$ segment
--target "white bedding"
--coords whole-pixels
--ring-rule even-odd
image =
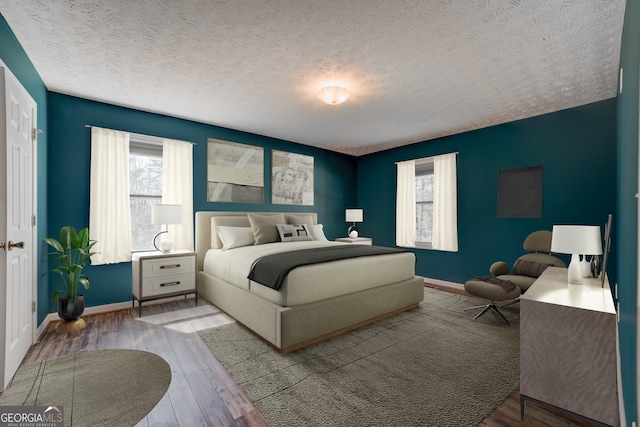
[[[409,251],[397,254],[361,257],[299,267],[290,272],[279,291],[246,279],[255,260],[266,255],[294,250],[335,245],[343,245],[348,243],[321,241],[301,241],[303,242],[272,243],[240,247],[229,250],[213,249],[208,250],[204,260],[203,270],[224,280],[229,283],[256,294],[281,306],[293,306],[317,301],[412,278],[415,273],[415,255]]]
[[[270,243],[258,245],[252,245],[240,247],[229,250],[215,249],[210,249],[205,256],[203,270],[208,272],[232,284],[247,290],[250,290],[250,282],[247,278],[253,264],[257,259],[268,255],[288,251],[318,247],[323,247],[347,243],[320,241],[300,241],[302,242]]]

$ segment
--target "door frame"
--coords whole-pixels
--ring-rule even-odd
[[[32,293],[32,298],[31,321],[32,325],[31,338],[31,346],[37,341],[38,335],[37,315],[38,311],[38,283],[40,275],[38,269],[38,262],[40,250],[38,243],[37,213],[38,211],[38,189],[37,185],[38,181],[38,163],[37,136],[40,132],[37,128],[37,104],[31,95],[20,81],[5,63],[0,58],[0,68],[4,68],[4,73],[10,76],[17,82],[23,96],[25,96],[33,106],[31,111],[32,117],[31,142],[32,154],[32,174],[31,178],[32,184],[32,249],[32,270],[33,274],[31,279]],[[6,291],[6,275],[0,284],[1,290]],[[6,162],[6,141],[3,150],[2,157]],[[5,319],[0,319],[0,323],[4,328],[6,325]],[[0,344],[4,353],[5,341]],[[2,185],[6,185],[6,176],[2,180]],[[2,225],[6,232],[6,216],[5,219],[5,224]],[[6,131],[4,123],[0,128]],[[6,120],[6,117],[2,117],[1,120]],[[2,102],[6,102],[3,98]]]
[[[640,394],[638,394],[638,387],[640,384],[640,357],[637,356],[640,354],[640,341],[637,340],[640,336],[640,318],[638,314],[640,311],[640,292],[637,291],[640,289],[640,231],[637,231],[636,236],[637,251],[636,278],[636,291],[637,295],[636,308],[636,364],[636,375],[634,387],[636,395],[636,417],[640,416]],[[638,90],[638,125],[637,129],[638,147],[638,184],[636,196],[637,200],[638,230],[640,230],[640,90]],[[623,71],[621,67],[620,74],[620,93],[622,93],[622,85]],[[640,70],[639,68],[637,78],[640,85]],[[636,421],[633,421],[633,426],[637,425]],[[622,406],[624,412],[624,405],[622,402]],[[618,380],[621,382],[621,378]]]
[[[32,278],[32,345],[37,342],[38,337],[37,333],[38,329],[37,316],[38,318],[38,284],[40,275],[38,268],[39,264],[40,252],[38,233],[38,185],[38,135],[43,132],[38,129],[37,118],[37,104],[26,89],[21,85],[29,99],[33,102],[32,117],[32,174],[31,178],[32,182],[32,246],[33,250],[32,267],[34,274]]]

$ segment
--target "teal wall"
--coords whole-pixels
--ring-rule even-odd
[[[566,223],[604,225],[609,213],[615,213],[616,153],[616,99],[609,99],[598,103],[416,144],[365,156],[358,159],[358,205],[365,210],[365,222],[359,227],[362,235],[372,237],[376,245],[395,246],[395,228],[396,162],[452,152],[459,152],[457,161],[458,183],[458,217],[459,251],[455,253],[418,249],[414,250],[417,257],[417,273],[426,277],[461,283],[474,276],[489,274],[488,268],[494,261],[503,260],[511,264],[523,252],[522,243],[530,232],[540,229],[552,229],[553,224]],[[541,218],[497,218],[497,190],[499,169],[543,165],[543,197]],[[612,274],[616,268],[607,268]]]
[[[47,114],[47,90],[42,80],[2,15],[0,15],[0,58],[16,77],[35,101],[37,105],[37,127],[44,132],[38,136],[37,149],[37,162],[38,174],[37,185],[38,189],[37,200],[37,223],[36,232],[38,237],[37,241],[41,242],[47,233],[47,194],[45,190],[47,179],[47,143],[48,139]],[[36,255],[39,262],[36,275],[38,294],[38,311],[37,316],[39,324],[44,319],[49,311],[49,302],[48,283],[43,274],[47,269],[47,265],[45,261],[46,248],[41,245],[36,248]]]
[[[638,300],[638,200],[634,197],[638,190],[638,146],[640,79],[640,1],[628,1],[626,6],[620,65],[624,70],[623,91],[618,97],[618,164],[617,177],[618,211],[617,219],[618,231],[617,251],[619,255],[618,269],[617,273],[619,286],[620,318],[619,328],[623,392],[627,422],[627,426],[631,426],[631,421],[638,421],[637,392],[637,356],[638,316],[637,310]]]
[[[281,210],[282,206],[217,204],[205,202],[205,141],[207,136],[265,146],[267,163],[269,149],[273,148],[314,155],[316,159],[316,207],[296,210],[317,210],[330,238],[344,234],[344,207],[359,205],[365,209],[365,222],[358,227],[362,235],[372,236],[379,245],[394,245],[395,162],[459,150],[459,217],[460,251],[454,254],[417,250],[419,273],[425,276],[460,282],[473,275],[486,274],[488,265],[499,258],[511,262],[522,250],[520,241],[533,229],[548,228],[558,222],[602,223],[609,211],[615,214],[615,252],[610,275],[620,283],[621,320],[620,325],[623,381],[627,426],[637,419],[636,363],[637,353],[637,201],[632,197],[638,190],[638,84],[640,51],[640,2],[627,2],[620,64],[625,68],[625,90],[616,101],[610,100],[556,113],[370,155],[357,159],[278,140],[50,93],[4,19],[0,14],[0,58],[16,76],[38,104],[38,128],[45,132],[38,137],[38,219],[37,232],[39,240],[66,223],[88,225],[88,205],[89,131],[83,125],[88,124],[196,142],[194,170],[194,210]],[[495,217],[498,169],[542,164],[544,168],[543,218],[538,219],[500,219]],[[130,264],[90,267],[94,288],[86,295],[89,306],[130,299]],[[42,321],[53,308],[49,302],[49,282],[41,276],[46,269],[45,247],[38,247],[38,322]],[[65,187],[75,194],[73,198],[63,196]]]
[[[342,235],[345,227],[344,209],[356,202],[356,167],[355,158],[294,143],[175,118],[110,105],[50,92],[49,99],[50,138],[48,191],[49,195],[48,217],[50,230],[56,230],[67,224],[82,227],[88,226],[89,203],[90,131],[85,125],[97,126],[137,133],[195,142],[194,153],[194,210],[307,211],[318,212],[318,221],[324,224],[327,238],[334,238]],[[216,138],[265,147],[265,204],[248,204],[214,203],[206,201],[206,137]],[[270,204],[270,165],[272,149],[276,149],[314,156],[315,177],[315,206],[309,207],[274,205]],[[92,287],[85,295],[87,305],[91,306],[131,300],[131,263],[121,263],[112,265],[88,266],[87,271]],[[57,276],[51,279],[50,292],[58,288]]]

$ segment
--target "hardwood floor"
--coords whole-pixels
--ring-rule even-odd
[[[85,316],[86,328],[78,333],[58,334],[55,329],[56,324],[51,324],[39,342],[31,348],[23,363],[58,357],[81,351],[115,348],[146,350],[160,355],[170,364],[172,371],[172,381],[167,393],[159,403],[137,426],[270,426],[235,383],[195,332],[190,331],[210,327],[231,321],[228,317],[199,298],[199,307],[195,308],[193,298],[155,305],[144,305],[142,318],[138,318],[138,308],[104,314]]]
[[[201,298],[197,309],[192,299],[150,305],[144,305],[142,318],[138,318],[138,308],[103,314],[84,316],[87,327],[79,332],[60,334],[55,331],[56,324],[52,323],[36,345],[31,348],[23,363],[58,357],[77,352],[101,349],[120,348],[146,350],[160,355],[170,364],[172,371],[172,381],[167,393],[159,403],[137,426],[270,426],[194,331],[233,321]],[[527,403],[526,422],[520,422],[519,394],[517,390],[479,425],[484,427],[505,426],[511,427],[518,426],[544,427],[555,426],[580,426],[580,423],[549,411],[532,403]],[[461,289],[446,289],[458,293]]]

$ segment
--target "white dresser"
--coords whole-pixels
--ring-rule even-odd
[[[567,284],[567,268],[549,267],[521,297],[520,371],[521,415],[524,422],[527,399],[549,405],[579,416],[596,425],[619,426],[619,414],[617,390],[616,331],[617,319],[611,292],[607,280],[602,288],[600,279],[588,278],[581,285]]]
[[[132,303],[135,307],[135,299],[139,304],[139,315],[142,316],[142,302],[156,299],[195,293],[195,302],[197,306],[196,271],[196,253],[192,251],[174,251],[167,253],[155,251],[153,252],[140,252],[132,254]]]

